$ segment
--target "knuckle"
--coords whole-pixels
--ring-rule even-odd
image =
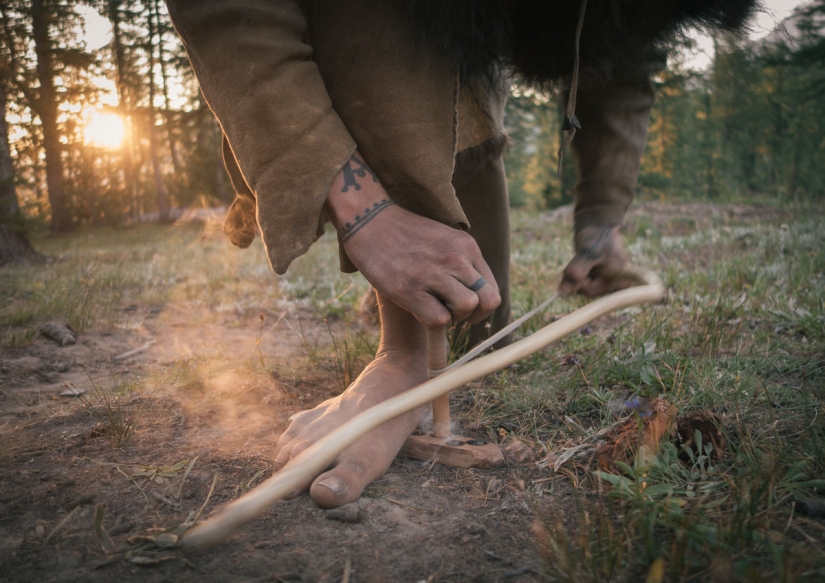
[[[412,304],[410,310],[417,319],[427,328],[433,328],[445,326],[449,324],[451,320],[451,314],[446,307],[430,295],[431,294],[417,294],[415,300]]]
[[[468,314],[475,310],[479,304],[479,300],[478,296],[474,294],[474,295],[463,297],[458,300],[453,304],[456,313],[464,314]]]
[[[484,298],[484,302],[481,302],[481,306],[486,310],[491,311],[497,308],[501,303],[502,298],[498,290],[491,290]]]
[[[436,315],[433,315],[431,319],[424,324],[429,328],[434,328],[447,326],[451,321],[451,317],[450,313],[445,311],[444,313],[440,313]]]

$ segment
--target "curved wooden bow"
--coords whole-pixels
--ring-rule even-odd
[[[229,504],[218,513],[187,533],[183,543],[188,546],[206,546],[222,542],[245,524],[258,517],[276,503],[292,495],[311,475],[318,475],[329,467],[338,454],[370,430],[402,414],[424,405],[460,386],[499,370],[542,349],[599,317],[615,310],[644,303],[654,303],[664,300],[666,290],[656,275],[640,268],[625,268],[620,276],[636,280],[640,285],[619,291],[595,300],[532,334],[506,347],[481,357],[467,365],[449,370],[425,383],[372,407],[358,415],[299,454],[288,465],[241,498]]]

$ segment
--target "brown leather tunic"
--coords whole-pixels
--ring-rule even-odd
[[[238,196],[224,224],[233,242],[241,247],[251,244],[257,222],[273,270],[280,274],[323,233],[323,206],[333,179],[357,147],[394,201],[410,211],[465,230],[470,226],[451,185],[456,153],[504,135],[503,118],[508,86],[484,90],[472,85],[460,87],[455,68],[416,39],[402,1],[377,0],[168,0],[170,15],[184,43],[206,99],[218,119],[226,138],[224,150],[230,175]],[[634,193],[653,95],[649,86],[636,84],[591,92],[580,87],[578,115],[584,126],[572,144],[577,153],[579,174],[576,199],[576,228],[593,223],[620,223]],[[342,269],[355,270],[342,251]]]

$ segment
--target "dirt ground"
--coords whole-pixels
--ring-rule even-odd
[[[123,409],[132,411],[149,399],[133,437],[115,450],[98,428],[98,423],[76,398],[60,395],[70,387],[90,389],[91,383],[111,384],[137,370],[197,355],[199,347],[245,359],[244,348],[254,345],[257,314],[246,314],[247,325],[233,329],[211,320],[207,326],[190,325],[198,316],[178,313],[161,321],[149,306],[132,311],[141,324],[131,333],[83,333],[75,345],[62,347],[41,337],[29,348],[2,352],[2,476],[0,480],[0,579],[8,581],[181,580],[339,581],[348,569],[351,581],[489,581],[511,578],[532,582],[540,566],[530,533],[531,499],[524,496],[523,468],[517,466],[496,470],[462,470],[399,458],[384,478],[371,486],[353,511],[339,521],[318,509],[307,496],[281,504],[222,546],[200,553],[173,550],[145,555],[148,559],[165,558],[159,565],[138,564],[106,555],[93,528],[95,505],[106,505],[105,527],[122,550],[135,547],[126,539],[181,523],[206,500],[214,476],[218,478],[206,512],[239,496],[270,474],[271,452],[288,416],[335,393],[335,380],[320,375],[313,386],[304,379],[297,386],[276,374],[245,381],[232,372],[206,380],[211,388],[230,392],[213,405],[193,402],[193,396],[144,396],[125,401]],[[268,334],[271,343],[260,348],[280,359],[301,358],[295,336],[287,327],[282,334]],[[158,342],[133,357],[118,361],[113,358],[156,338]],[[185,467],[172,468],[177,462],[197,458],[178,497]],[[237,313],[225,321],[237,324]]]
[[[397,459],[384,478],[369,487],[357,506],[338,514],[316,508],[307,496],[279,504],[224,544],[207,551],[187,551],[155,536],[159,530],[179,525],[207,501],[204,515],[246,492],[271,474],[272,450],[290,415],[338,393],[336,379],[328,372],[293,374],[289,363],[307,359],[298,333],[273,312],[227,307],[160,305],[130,305],[120,308],[128,326],[82,333],[74,345],[62,346],[41,336],[28,347],[0,352],[0,580],[5,581],[410,581],[544,581],[542,559],[531,528],[536,519],[556,516],[566,522],[576,517],[578,495],[566,479],[540,464],[541,451],[528,461],[508,457],[505,468],[493,470],[456,469],[408,459]],[[95,385],[109,389],[156,377],[158,389],[126,394],[118,406],[124,412],[141,411],[133,437],[114,449],[81,399],[63,394],[75,387],[92,397]],[[720,219],[706,207],[702,211],[650,205],[630,216],[631,229],[694,230],[715,222],[779,218],[772,209],[727,207]],[[95,508],[106,508],[102,526],[114,542],[106,551],[104,537],[95,530]],[[327,330],[308,313],[305,334],[321,338]],[[200,368],[186,364],[206,361],[214,365]],[[124,358],[117,357],[142,346],[143,350]],[[557,212],[547,220],[569,220]]]

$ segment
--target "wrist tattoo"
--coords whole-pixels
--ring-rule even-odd
[[[365,178],[368,172],[372,179],[376,184],[378,180],[376,176],[364,161],[353,155],[349,161],[342,167],[344,185],[340,192],[348,192],[352,186],[356,191],[361,190],[361,185],[357,182],[356,177],[361,178]]]
[[[346,223],[340,232],[341,242],[345,243],[361,229],[378,215],[389,207],[397,204],[388,198],[375,203],[372,207],[364,209],[364,215],[356,215],[352,223]]]
[[[588,246],[577,251],[576,255],[580,256],[589,261],[594,261],[602,256],[605,251],[605,245],[612,231],[612,228],[608,226],[603,226],[599,231],[595,240]]]

